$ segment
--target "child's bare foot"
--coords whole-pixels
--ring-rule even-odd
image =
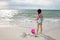
[[[35,34],[35,37],[38,37],[38,34]]]
[[[42,32],[39,33],[42,34]]]

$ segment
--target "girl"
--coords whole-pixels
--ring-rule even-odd
[[[41,9],[38,9],[37,12],[38,12],[37,17],[37,25],[36,34],[38,34],[39,26],[40,28],[40,34],[42,34],[42,26],[43,16],[41,12]]]

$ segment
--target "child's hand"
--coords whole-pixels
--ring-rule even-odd
[[[38,19],[35,18],[32,20],[36,21]]]

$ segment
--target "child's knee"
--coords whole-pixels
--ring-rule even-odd
[[[42,23],[38,24],[41,25],[42,25]]]

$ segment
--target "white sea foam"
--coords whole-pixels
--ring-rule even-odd
[[[43,29],[48,29],[55,28],[59,28],[60,24],[60,19],[47,18],[44,18],[43,21]],[[34,28],[37,26],[36,21],[35,21],[31,19],[26,19],[22,20],[22,18],[19,23],[20,26],[25,27],[29,27],[27,28],[31,27]]]
[[[17,10],[0,10],[0,17],[13,17],[13,14],[14,16],[17,12]]]
[[[59,22],[60,20],[60,19],[56,19],[50,18],[45,18],[44,17],[43,22]],[[24,18],[26,19],[20,19],[21,22],[36,22],[32,19]]]

